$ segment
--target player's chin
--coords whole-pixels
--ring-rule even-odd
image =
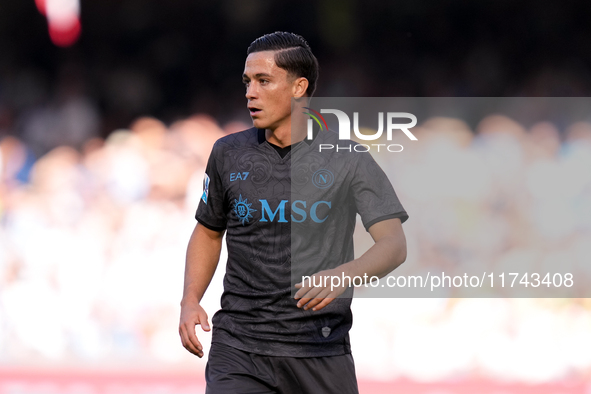
[[[269,127],[269,124],[262,119],[258,118],[253,118],[252,120],[253,122],[253,126],[256,128],[261,129],[265,129]]]

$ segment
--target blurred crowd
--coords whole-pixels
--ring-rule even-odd
[[[414,254],[421,261],[445,269],[462,271],[479,264],[485,271],[492,266],[504,269],[521,268],[531,272],[551,272],[553,266],[568,267],[587,279],[591,273],[591,242],[591,165],[591,123],[579,122],[567,126],[562,134],[551,122],[537,122],[528,129],[504,115],[491,115],[481,120],[473,132],[462,120],[443,118],[431,118],[416,129],[418,141],[403,142],[405,149],[401,155],[379,154],[378,159],[384,168],[392,170],[390,175],[409,211],[414,213],[415,220],[407,222],[414,233],[410,239],[416,241]],[[583,297],[587,295],[585,283],[575,281],[573,294]]]
[[[446,299],[354,299],[355,321],[352,338],[361,374],[383,379],[387,376],[398,376],[421,380],[432,380],[484,376],[504,380],[535,382],[573,378],[591,379],[591,304],[588,291],[591,266],[591,123],[581,122],[571,124],[561,131],[551,122],[539,122],[528,128],[503,115],[491,115],[481,120],[473,131],[462,119],[432,118],[412,130],[419,141],[399,140],[405,150],[399,154],[378,154],[374,156],[388,174],[410,218],[404,225],[409,250],[407,261],[394,273],[419,274],[444,272],[448,275],[477,274],[483,272],[573,272],[575,278],[573,288],[580,298],[553,298],[557,293],[546,288],[541,298],[462,298],[462,289],[449,288]],[[495,290],[490,296],[515,296],[515,292],[503,292],[497,280]],[[365,237],[361,249],[367,248],[372,239]],[[419,295],[423,297],[429,292],[421,291]]]
[[[194,224],[194,213],[202,191],[203,172],[211,148],[217,138],[247,126],[229,123],[224,131],[209,117],[202,115],[176,122],[168,127],[154,118],[140,118],[127,129],[114,131],[106,140],[91,138],[78,149],[63,145],[36,159],[27,144],[12,135],[0,140],[0,219],[0,363],[27,362],[36,358],[54,360],[94,359],[107,356],[124,360],[126,354],[133,357],[154,352],[166,359],[182,351],[176,337],[177,310],[181,295],[186,244]],[[160,344],[172,335],[172,343]]]
[[[98,365],[157,363],[175,365],[195,359],[182,348],[177,331],[186,245],[194,223],[194,213],[202,191],[203,170],[215,139],[249,126],[232,122],[222,127],[208,115],[197,115],[167,125],[155,118],[140,117],[126,129],[116,130],[105,139],[94,137],[84,139],[74,147],[63,144],[38,157],[29,145],[34,143],[5,134],[0,143],[0,365],[57,363],[65,365]],[[373,155],[389,176],[411,218],[404,226],[410,250],[404,268],[425,267],[459,273],[467,271],[472,263],[508,268],[517,263],[539,271],[566,262],[590,275],[591,241],[591,123],[574,123],[561,133],[552,123],[539,123],[528,129],[499,114],[482,119],[474,131],[460,119],[432,118],[414,128],[418,141],[405,141],[403,153]],[[537,382],[576,377],[591,378],[591,304],[588,299],[493,299],[441,298],[433,299],[355,299],[353,303],[355,322],[351,335],[359,376],[383,379],[406,377],[423,380],[474,376]],[[216,276],[206,300],[210,317],[219,305],[221,280]],[[356,239],[360,251],[366,246],[362,238]]]
[[[188,113],[205,112],[224,122],[236,119],[249,120],[244,107],[241,79],[247,47],[256,37],[278,30],[292,31],[306,37],[320,63],[320,82],[315,97],[509,97],[574,97],[589,96],[591,89],[591,53],[586,50],[591,30],[584,16],[591,12],[591,4],[582,1],[566,2],[558,8],[552,1],[479,3],[456,0],[426,5],[411,1],[396,2],[382,1],[336,0],[282,2],[226,0],[218,2],[180,0],[170,4],[155,0],[123,0],[85,3],[81,8],[82,35],[74,47],[58,48],[49,39],[46,18],[38,12],[35,1],[6,1],[0,13],[0,134],[4,128],[34,136],[36,145],[47,145],[52,134],[41,131],[58,129],[69,139],[76,123],[80,135],[87,136],[97,132],[104,137],[114,129],[126,126],[135,118],[148,113],[169,124]]]

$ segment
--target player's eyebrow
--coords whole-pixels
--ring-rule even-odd
[[[271,77],[271,75],[266,73],[258,73],[253,76],[256,78],[267,77]],[[243,74],[242,78],[243,80],[247,80],[251,78],[248,75],[244,74]]]

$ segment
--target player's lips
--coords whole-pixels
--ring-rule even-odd
[[[255,116],[261,112],[261,109],[260,109],[256,107],[248,107],[249,111],[251,116]]]

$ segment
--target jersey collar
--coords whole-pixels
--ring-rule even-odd
[[[265,142],[266,140],[265,134],[265,130],[263,129],[257,129],[258,135],[258,141],[259,145]],[[318,135],[319,132],[317,130],[313,130],[313,138],[312,140],[308,140],[307,138],[302,141],[305,141],[310,147]]]

